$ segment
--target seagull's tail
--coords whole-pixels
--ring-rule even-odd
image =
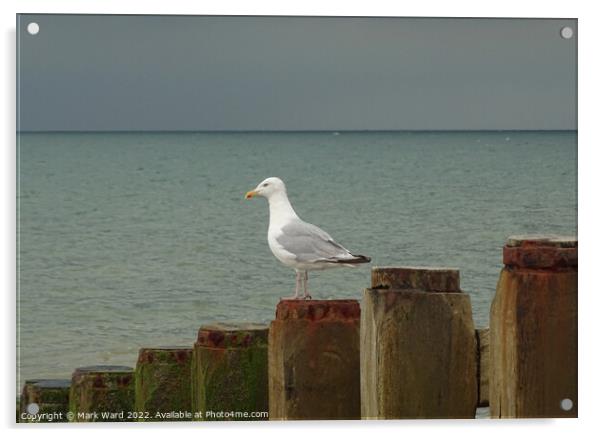
[[[367,256],[351,254],[354,258],[338,259],[330,259],[325,262],[352,267],[357,267],[358,264],[368,263],[371,262],[371,258]]]
[[[346,263],[359,264],[363,263],[367,263],[371,262],[371,258],[367,256],[361,255],[357,255],[353,254],[354,258],[353,257],[352,262],[347,261]]]

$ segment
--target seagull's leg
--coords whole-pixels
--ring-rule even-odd
[[[300,271],[296,271],[296,282],[294,298],[297,299],[299,298],[299,294],[301,279],[301,273]]]
[[[309,294],[308,289],[308,274],[307,270],[305,271],[304,272],[304,282],[303,280],[304,286],[304,298],[307,299],[312,299],[312,296]]]
[[[301,279],[302,279],[300,271],[296,270],[296,281],[295,292],[294,296],[281,298],[281,300],[299,299],[299,291],[301,287]]]

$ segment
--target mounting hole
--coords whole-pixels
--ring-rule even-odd
[[[560,31],[560,34],[563,39],[570,39],[572,38],[574,33],[572,28],[568,26],[564,26]]]
[[[38,414],[38,413],[40,409],[39,405],[36,403],[31,403],[27,405],[26,409],[28,414],[34,415]]]
[[[572,410],[573,406],[573,402],[571,399],[567,398],[561,400],[560,405],[561,409],[565,411],[568,411]]]
[[[27,30],[29,34],[34,35],[38,34],[40,29],[39,25],[35,22],[32,22],[27,25]]]

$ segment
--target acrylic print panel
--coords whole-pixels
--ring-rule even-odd
[[[18,97],[18,180],[17,421],[116,421],[568,417],[577,416],[576,324],[577,220],[576,43],[578,31],[575,19],[501,19],[65,15],[17,15]]]

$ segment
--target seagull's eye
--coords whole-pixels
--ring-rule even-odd
[[[270,184],[266,183],[265,183],[261,186],[264,187],[266,187]]]

